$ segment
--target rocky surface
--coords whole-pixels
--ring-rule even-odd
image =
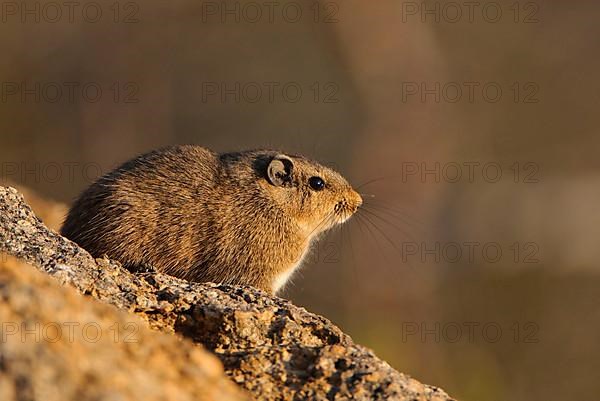
[[[99,302],[92,302],[78,294],[74,289],[60,286],[55,280],[16,259],[0,255],[0,401],[37,400],[53,401],[72,400],[88,401],[105,400],[174,400],[182,401],[207,400],[241,401],[250,399],[224,376],[222,366],[215,356],[186,340],[182,341],[176,337],[150,330],[140,318]]]
[[[219,357],[231,379],[260,400],[351,399],[364,400],[452,400],[447,394],[438,388],[423,384],[395,370],[364,347],[354,344],[350,338],[330,322],[282,299],[269,296],[254,288],[192,283],[157,273],[132,274],[115,262],[104,259],[93,259],[86,251],[47,228],[36,217],[18,192],[11,188],[0,187],[0,249],[32,264],[48,274],[86,294],[142,317],[152,328],[169,333],[177,333],[194,342],[203,345]]]
[[[44,222],[47,227],[58,232],[68,211],[68,207],[63,203],[47,199],[32,190],[28,187],[19,184],[10,180],[5,180],[0,174],[0,187],[13,187],[19,191],[23,196],[25,201],[32,209],[37,217]]]

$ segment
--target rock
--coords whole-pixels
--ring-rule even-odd
[[[14,189],[0,187],[0,249],[32,264],[48,274],[86,294],[135,314],[145,320],[152,328],[169,333],[176,333],[211,350],[223,362],[227,376],[259,400],[296,400],[300,399],[337,400],[349,399],[364,400],[452,400],[445,392],[435,387],[422,384],[392,368],[366,348],[356,344],[338,328],[325,318],[315,315],[280,298],[272,297],[254,288],[247,287],[192,283],[158,273],[132,274],[115,262],[105,259],[93,259],[86,251],[47,228],[35,216],[20,194]]]
[[[11,186],[15,188],[23,195],[26,202],[32,209],[38,218],[42,220],[47,227],[58,232],[68,211],[68,207],[63,203],[46,199],[26,186],[20,185],[9,180],[3,180],[0,175],[0,186]],[[7,185],[3,185],[2,181],[7,181]]]
[[[2,255],[0,267],[0,399],[4,401],[31,400],[90,400],[221,400],[238,401],[250,399],[227,379],[217,358],[186,340],[182,341],[173,336],[150,330],[140,318],[99,302],[91,302],[70,288],[60,286],[55,280],[16,260]]]

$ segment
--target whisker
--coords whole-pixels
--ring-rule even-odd
[[[403,224],[407,226],[421,234],[425,234],[426,232],[423,224],[419,226],[416,225],[410,221],[402,217],[397,215],[385,208],[381,206],[372,204],[364,205],[366,209],[373,209],[370,211],[384,214],[392,220],[396,220],[399,224]]]
[[[398,253],[401,257],[402,256],[402,252],[397,246],[382,229],[377,226],[367,215],[363,215],[363,216],[366,220],[368,222],[372,225],[372,227],[376,229]],[[414,274],[415,271],[414,267],[410,264],[411,263],[406,262],[410,269]]]
[[[351,233],[348,225],[345,229],[347,234],[348,240],[350,247],[352,259],[353,275],[354,279],[356,283],[359,283],[357,272],[356,262],[356,258],[352,241],[351,237]]]
[[[416,218],[411,216],[408,212],[399,208],[395,205],[380,198],[371,201],[368,205],[375,206],[380,208],[389,210],[392,213],[397,214],[397,217],[403,219],[409,219],[418,224],[426,227],[426,224]]]
[[[361,214],[357,214],[356,216],[358,220],[362,222],[369,233],[371,237],[374,241],[380,253],[383,257],[387,265],[389,262],[378,240],[377,241],[377,237],[373,232],[367,223],[366,220],[362,220],[367,218]]]
[[[414,237],[404,230],[397,225],[383,218],[373,211],[368,209],[369,208],[363,208],[362,210],[366,213],[367,213],[378,219],[383,222],[395,228],[403,234],[403,235],[407,237],[413,241],[415,241]]]
[[[364,233],[365,234],[362,228],[362,224],[365,223],[361,220],[361,216],[358,214],[356,214],[358,226],[362,236],[364,237]]]
[[[391,177],[386,177],[382,176],[374,179],[372,179],[356,187],[357,190],[361,189],[363,187],[379,181],[390,178]]]
[[[329,223],[331,218],[334,216],[335,212],[333,211],[330,212],[330,213],[326,215],[316,227],[303,239],[305,240],[311,237],[313,233],[321,227],[325,222]]]
[[[384,259],[387,264],[391,266],[390,261],[387,257],[381,245],[377,239],[377,236],[369,226],[370,225],[379,231],[379,229],[368,216],[361,214],[356,216],[360,218],[360,219],[364,219],[365,227],[369,232],[375,241],[376,245]],[[383,236],[391,243],[393,248],[396,248],[393,242],[383,232]],[[381,236],[381,231],[380,234]]]
[[[373,222],[365,215],[361,215],[356,217],[358,217],[362,220],[365,225],[365,227],[369,232],[375,243],[378,249],[380,254],[383,258],[385,266],[393,266],[393,264],[388,257],[387,254],[381,245],[378,239],[376,234],[371,230],[370,225],[379,230]],[[394,268],[390,269],[399,277],[400,275]],[[393,244],[391,245],[395,248]],[[385,237],[385,233],[383,236]]]
[[[391,240],[387,234],[371,221],[371,219],[367,216],[363,215],[366,219],[390,244],[394,249],[398,250],[395,243]]]

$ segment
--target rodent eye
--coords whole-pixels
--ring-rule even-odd
[[[325,186],[325,184],[324,180],[320,177],[314,176],[315,177],[311,177],[308,182],[312,189],[318,191],[322,190]]]

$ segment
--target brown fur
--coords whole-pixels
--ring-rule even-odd
[[[193,281],[203,282],[207,281],[254,286],[272,293],[278,290],[288,277],[284,274],[297,268],[310,244],[319,234],[351,216],[363,201],[342,176],[332,170],[300,156],[287,156],[293,163],[292,173],[285,185],[279,186],[271,181],[267,168],[279,152],[264,150],[219,154],[200,147],[187,145],[168,148],[148,153],[128,162],[91,185],[74,203],[61,230],[62,234],[80,245],[96,257],[106,255],[131,268],[150,266],[162,272]],[[322,191],[314,191],[307,181],[314,176],[322,177],[327,185]]]

